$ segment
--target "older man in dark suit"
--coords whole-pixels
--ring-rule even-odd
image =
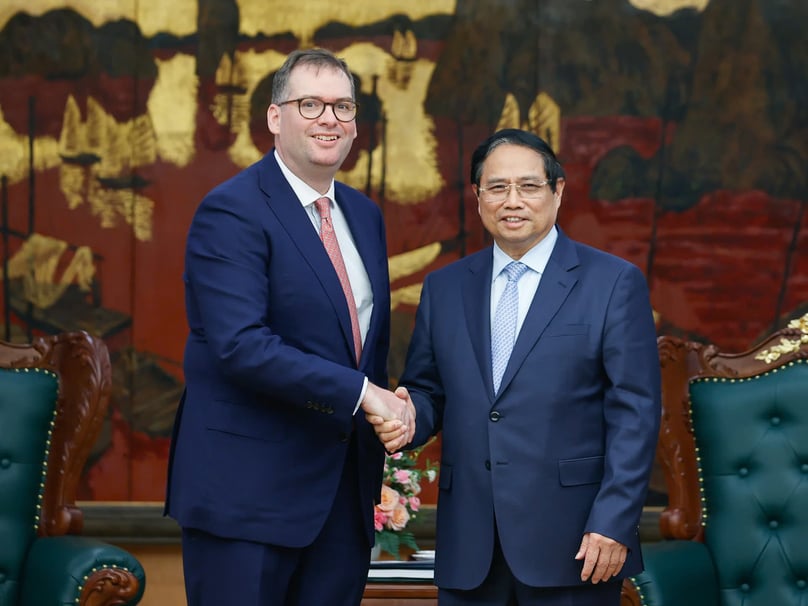
[[[646,281],[638,268],[624,260],[571,240],[555,225],[566,178],[551,148],[533,133],[503,129],[482,143],[472,156],[471,179],[483,225],[493,235],[494,245],[430,274],[425,282],[399,393],[409,392],[418,412],[414,447],[442,430],[435,570],[440,605],[605,606],[619,604],[620,579],[642,570],[638,526],[654,456],[660,415],[660,381],[655,329]],[[395,424],[370,416],[389,449],[407,441]]]

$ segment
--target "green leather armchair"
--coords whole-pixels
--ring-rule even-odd
[[[623,605],[662,606],[802,606],[808,604],[808,313],[748,352],[734,354],[722,352],[718,348],[663,336],[658,341],[663,380],[663,410],[658,459],[664,469],[670,502],[660,516],[660,533],[665,540],[642,547],[646,570],[624,584]]]
[[[145,574],[139,562],[129,553],[113,545],[79,535],[83,524],[81,511],[75,504],[75,496],[82,469],[103,422],[109,401],[111,374],[109,356],[104,343],[82,332],[38,338],[31,345],[16,345],[0,342],[0,603],[4,606],[101,606],[138,604],[145,588]]]

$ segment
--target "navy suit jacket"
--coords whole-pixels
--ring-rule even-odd
[[[655,452],[660,414],[660,380],[655,328],[645,280],[639,269],[624,260],[570,240],[559,229],[559,236],[517,339],[497,397],[493,395],[490,347],[490,297],[493,257],[490,247],[430,274],[425,281],[402,382],[410,391],[417,409],[415,446],[442,429],[442,444],[438,502],[435,579],[438,587],[470,590],[480,584],[488,572],[493,547],[495,520],[504,554],[516,578],[532,586],[567,586],[580,584],[581,561],[573,560],[585,532],[594,532],[613,538],[629,547],[622,577],[642,570],[638,526]]]
[[[357,369],[346,301],[335,270],[309,218],[271,154],[211,191],[199,205],[188,234],[184,275],[189,333],[184,358],[186,392],[177,414],[171,448],[166,511],[183,526],[201,529],[219,536],[299,548],[310,544],[320,531],[333,503],[352,431],[357,433],[361,505],[369,544],[373,541],[373,504],[380,492],[384,450],[362,414],[353,415],[365,376],[378,385],[387,387],[386,363],[389,345],[390,299],[384,222],[378,207],[367,197],[340,183],[335,184],[336,202],[343,211],[370,280],[374,303],[371,321]]]

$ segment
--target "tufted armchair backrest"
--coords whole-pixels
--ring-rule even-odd
[[[0,369],[0,604],[15,604],[21,586],[23,563],[39,527],[45,472],[49,453],[50,439],[58,395],[58,379],[54,372],[41,369]]]
[[[808,596],[808,434],[808,363],[802,358],[762,373],[740,378],[695,377],[690,383],[690,416],[697,454],[698,481],[702,489],[701,522],[704,540],[715,564],[722,606],[801,605]]]
[[[84,464],[99,433],[107,411],[111,388],[111,368],[108,350],[103,341],[82,331],[37,337],[31,344],[13,344],[0,342],[0,367],[27,372],[48,371],[58,378],[59,389],[55,416],[50,438],[48,461],[49,472],[45,478],[37,529],[38,536],[59,536],[67,534],[80,534],[83,527],[83,514],[74,502]]]
[[[726,352],[714,345],[665,336],[657,338],[662,380],[662,410],[657,458],[668,492],[668,505],[660,512],[659,531],[662,541],[645,545],[645,571],[623,583],[622,606],[808,606],[808,419],[808,313],[772,334],[746,352]]]
[[[82,331],[36,338],[32,343],[22,345],[0,342],[0,605],[14,605],[20,588],[20,568],[35,538],[81,533],[83,525],[82,513],[75,503],[76,490],[84,464],[101,427],[109,400],[111,370],[107,348],[102,341]]]

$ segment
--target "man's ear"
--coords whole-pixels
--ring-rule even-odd
[[[272,103],[268,108],[266,113],[267,119],[267,125],[270,132],[274,135],[279,133],[280,125],[280,107]]]
[[[559,201],[561,199],[565,185],[565,179],[560,177],[556,181],[556,186],[555,190],[554,195],[557,196]]]

